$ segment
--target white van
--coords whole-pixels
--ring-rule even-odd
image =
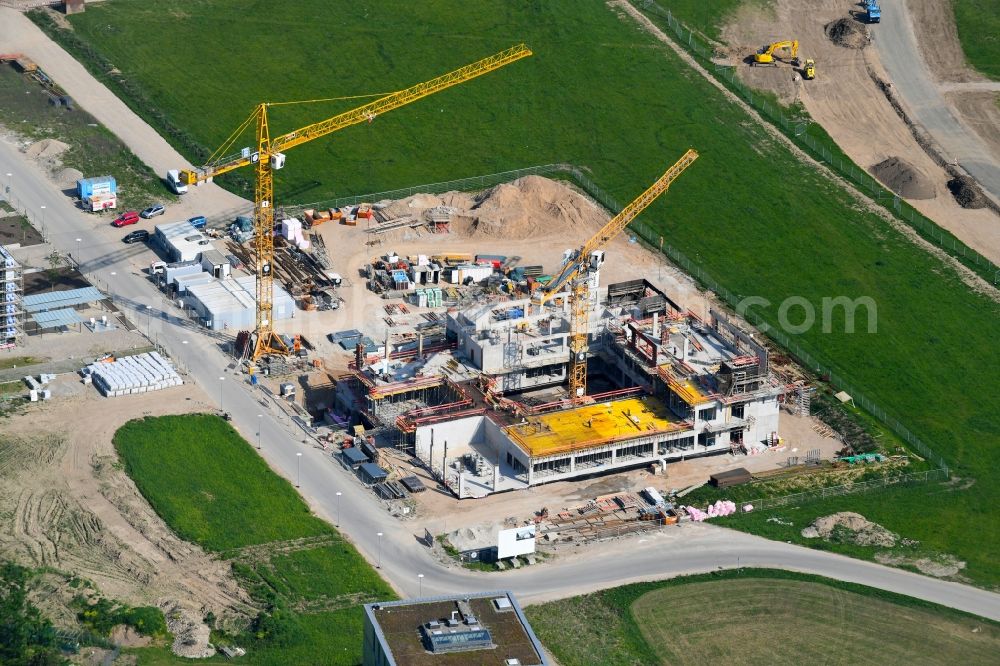
[[[187,193],[189,187],[180,180],[179,170],[174,169],[168,171],[166,175],[166,181],[171,190],[176,194],[180,195],[181,194]]]

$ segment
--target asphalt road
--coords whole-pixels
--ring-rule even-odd
[[[874,43],[884,66],[892,81],[894,89],[905,105],[913,120],[923,126],[943,149],[945,159],[960,163],[996,200],[1000,200],[1000,165],[972,129],[962,124],[957,114],[948,103],[925,62],[918,46],[910,15],[903,0],[882,0],[882,22],[870,27]]]

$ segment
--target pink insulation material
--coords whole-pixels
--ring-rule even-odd
[[[693,521],[701,522],[709,518],[720,517],[730,515],[737,512],[737,508],[734,502],[727,500],[719,500],[712,504],[704,511],[691,506],[686,506],[685,509]]]

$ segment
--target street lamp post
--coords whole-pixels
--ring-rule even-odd
[[[12,175],[14,174],[8,172],[6,175],[8,179],[7,194],[7,199],[13,206],[12,197]]]
[[[220,405],[220,410],[224,411],[224,386],[225,376],[219,376]]]
[[[45,225],[45,212],[46,208],[45,204],[40,206],[41,214],[41,221],[40,225],[43,238],[47,236]]]
[[[342,492],[338,491],[335,494],[337,498],[337,520],[335,526],[339,528],[341,516],[341,502]]]
[[[296,453],[297,459],[297,478],[296,487],[299,488],[300,486],[301,461],[302,454],[301,451]]]
[[[424,574],[418,574],[418,597],[422,597],[422,581],[424,577]]]
[[[257,436],[257,449],[261,451],[261,438],[262,424],[262,420],[263,414],[257,414],[258,421]]]
[[[76,262],[78,270],[82,273],[81,267],[82,265],[81,248],[82,238],[77,238],[75,239],[77,246],[77,251],[75,255]]]
[[[382,549],[382,539],[383,533],[378,531],[377,535],[378,539],[378,556],[376,569],[381,569]]]

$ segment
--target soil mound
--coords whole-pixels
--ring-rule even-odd
[[[605,214],[587,198],[559,183],[539,176],[529,176],[493,187],[477,196],[473,210],[477,217],[472,234],[517,239],[563,234],[578,226],[595,227],[605,221]]]
[[[850,18],[841,18],[824,26],[824,30],[829,39],[839,46],[855,49],[863,49],[871,43],[871,37],[867,27]]]
[[[958,176],[948,181],[947,186],[949,190],[953,195],[961,207],[969,209],[977,209],[987,207],[987,201],[985,196],[980,188],[973,178],[969,176]]]
[[[45,139],[32,144],[24,151],[27,156],[33,159],[43,159],[55,157],[68,150],[70,146],[63,142],[53,139]]]
[[[895,546],[899,536],[880,525],[869,521],[859,514],[852,512],[841,512],[818,518],[809,526],[803,529],[801,533],[804,538],[822,538],[828,541],[834,540],[867,546],[879,546],[889,548]]]
[[[83,179],[83,173],[77,169],[71,168],[65,168],[56,173],[56,183],[61,187],[75,187],[78,180]]]
[[[908,199],[932,199],[935,195],[933,183],[929,177],[916,167],[897,157],[889,157],[889,158],[871,167],[870,171],[875,178],[901,197]]]

